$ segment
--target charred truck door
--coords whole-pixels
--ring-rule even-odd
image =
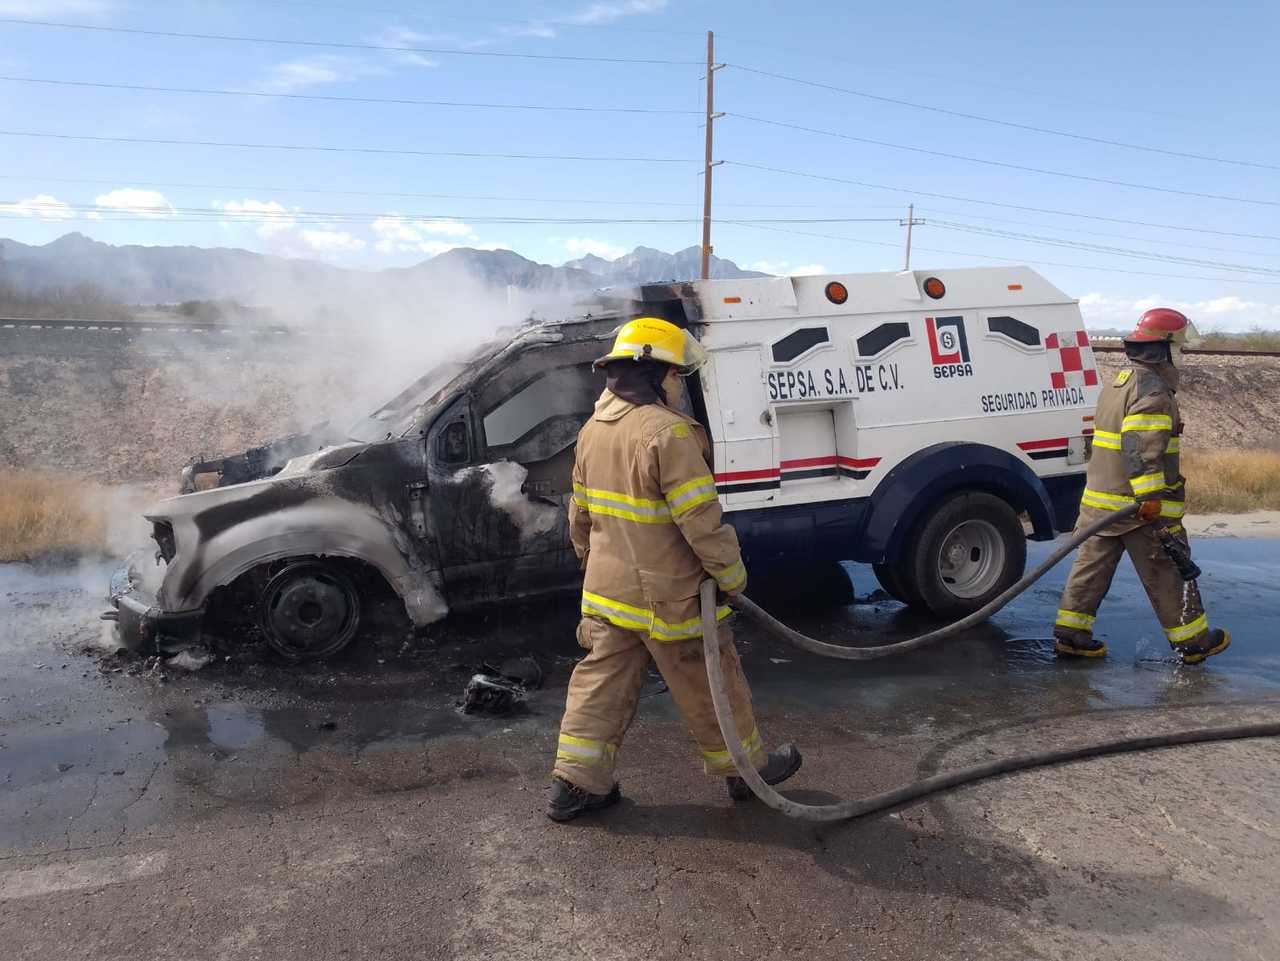
[[[604,379],[591,371],[590,362],[601,351],[598,342],[532,346],[445,411],[429,430],[430,491],[426,499],[449,604],[458,608],[499,599],[534,595],[574,586],[579,568],[568,538],[567,509],[572,492],[571,476],[577,432],[590,416]]]

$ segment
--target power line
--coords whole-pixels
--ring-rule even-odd
[[[1171,230],[1195,232],[1249,239],[1280,240],[1280,236],[1228,231],[1183,225],[1172,225],[1118,218],[969,197],[837,177],[758,164],[744,161],[724,160],[724,164],[801,178],[886,191],[912,196],[921,196],[1003,208],[1106,222]]]
[[[95,179],[48,177],[41,175],[0,174],[0,180],[37,182],[43,184],[74,184],[145,188],[170,188],[265,193],[297,193],[338,196],[380,197],[397,199],[466,200],[524,203],[540,203],[608,206],[667,207],[687,208],[694,205],[688,202],[648,200],[608,200],[589,198],[540,197],[353,190],[277,185],[257,185],[129,180],[125,178],[111,178]],[[900,210],[900,204],[864,205],[836,205],[825,203],[735,203],[717,202],[717,207],[764,209],[879,209]]]
[[[1071,249],[1076,249],[1125,257],[1232,271],[1280,276],[1280,270],[1179,256],[1103,245],[1033,234],[1029,234],[930,218],[929,225],[940,229],[957,231],[985,236],[991,236]]]
[[[409,226],[427,224],[442,226],[541,224],[611,225],[699,223],[701,218],[638,218],[540,217],[459,213],[395,213],[360,211],[329,211],[274,209],[228,209],[224,207],[200,208],[137,204],[115,206],[99,204],[69,204],[47,201],[0,201],[0,213],[19,216],[54,214],[53,220],[64,214],[84,215],[88,219],[110,222],[125,219],[174,222],[181,218],[192,218],[180,222],[224,221],[287,225],[295,223],[332,223],[363,225],[386,221]],[[744,223],[813,224],[836,223],[898,223],[898,218],[881,217],[877,218],[756,218],[743,220]]]
[[[823,89],[879,102],[1022,130],[1098,144],[1174,157],[1270,170],[1280,170],[1279,165],[1180,151],[1083,134],[980,115],[933,105],[919,103],[781,74],[730,62],[726,65],[747,73],[815,88]]]
[[[1277,251],[1244,250],[1237,248],[1227,248],[1190,243],[1180,240],[1166,240],[1157,238],[1090,230],[1058,224],[1052,224],[989,216],[967,211],[963,212],[930,207],[918,208],[917,210],[944,215],[1041,228],[1064,231],[1092,236],[1140,241],[1144,243],[1166,246],[1174,246],[1203,251],[1232,253],[1268,257],[1277,256]]]
[[[436,48],[333,41],[324,41],[203,33],[190,33],[4,17],[0,19],[0,24],[4,24],[164,38],[330,49],[359,50],[383,52],[551,61],[618,64],[700,66],[700,61],[647,58],[629,58],[542,54]]]
[[[1133,275],[1220,283],[1225,282],[1265,286],[1280,286],[1280,281],[1269,281],[1232,277],[1209,277],[1180,274],[1173,274],[1040,260],[1030,260],[1019,257],[1001,256],[936,248],[916,247],[927,252],[1002,262],[1008,264],[1027,264]],[[741,224],[749,229],[771,231],[860,244],[900,248],[899,244],[872,241],[835,235],[761,225]],[[733,224],[737,221],[724,220],[720,223]]]
[[[583,155],[552,155],[418,150],[420,149],[343,146],[270,144],[127,137],[113,137],[93,135],[77,135],[43,132],[0,130],[0,136],[20,137],[89,142],[176,146],[189,146],[244,149],[349,153],[388,155],[444,157],[475,159],[539,160],[595,162],[624,162],[670,164],[690,164],[689,158],[618,157]]]
[[[449,101],[267,92],[243,90],[157,86],[94,81],[82,81],[40,78],[0,76],[0,81],[7,82],[72,87],[187,94],[247,97],[255,98],[366,104],[476,108],[493,109],[609,113],[699,115],[700,111],[666,108],[616,107]]]
[[[1280,201],[1267,200],[1186,190],[1024,165],[987,158],[975,157],[922,147],[892,143],[838,132],[736,113],[726,115],[752,122],[860,143],[873,145],[949,159],[1075,180],[1189,197],[1266,206],[1280,206]]]
[[[510,17],[489,17],[444,13],[434,10],[428,12],[409,9],[317,2],[313,0],[230,0],[257,6],[265,3],[275,6],[338,10],[355,13],[382,13],[395,15],[457,21],[496,24],[517,24],[535,27],[623,31],[633,33],[645,33],[663,35],[703,36],[702,31],[684,31],[665,28],[647,28],[611,23],[587,23],[550,19],[529,19]]]

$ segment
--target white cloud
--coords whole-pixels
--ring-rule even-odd
[[[497,245],[481,244],[472,226],[452,219],[412,219],[394,212],[374,220],[372,230],[377,238],[375,249],[382,253],[421,253],[433,256],[459,246],[473,247],[479,249],[497,249]],[[436,240],[435,237],[455,238],[453,242]]]
[[[26,218],[35,218],[46,221],[59,221],[69,219],[75,215],[70,205],[49,194],[40,194],[11,204],[0,204],[0,212],[13,213]]]
[[[157,191],[134,188],[121,188],[97,197],[95,203],[98,207],[108,208],[119,213],[128,213],[147,218],[160,219],[173,216],[176,212],[164,195]]]
[[[420,230],[430,234],[436,234],[457,237],[469,237],[475,235],[474,229],[469,225],[452,219],[437,219],[435,220],[420,220],[415,222],[415,226]]]
[[[577,257],[592,255],[611,261],[624,256],[628,251],[625,247],[614,245],[602,240],[584,237],[565,239],[561,242],[568,252]]]
[[[22,17],[83,16],[100,17],[112,11],[114,4],[105,0],[0,0],[0,15]]]
[[[296,223],[295,214],[299,212],[297,208],[290,210],[277,201],[261,201],[250,199],[241,201],[213,202],[212,206],[224,212],[236,220],[245,220],[258,223],[257,233],[265,239],[291,231]]]
[[[1280,304],[1251,301],[1233,294],[1200,301],[1183,301],[1151,295],[1133,299],[1109,296],[1099,293],[1089,293],[1080,298],[1080,307],[1087,325],[1096,328],[1130,328],[1145,310],[1158,306],[1172,307],[1186,313],[1202,333],[1209,330],[1244,331],[1257,327],[1273,329],[1280,328]]]
[[[264,90],[275,93],[293,93],[313,87],[351,81],[367,75],[381,71],[352,58],[336,55],[318,55],[279,63],[272,67],[262,85]]]
[[[824,274],[828,272],[826,266],[821,264],[812,264],[793,266],[788,261],[776,261],[760,260],[747,265],[747,269],[780,276],[804,276]]]
[[[423,33],[404,26],[391,26],[385,28],[370,38],[370,42],[381,46],[407,48],[419,47],[438,48],[448,48],[466,50],[479,49],[489,45],[493,41],[486,39],[471,39],[448,33]],[[412,67],[435,68],[440,64],[428,55],[411,49],[387,50],[386,57],[393,63]]]
[[[541,23],[524,23],[499,26],[498,30],[503,36],[511,38],[522,38],[553,39],[558,36],[557,31],[552,26]]]
[[[588,25],[609,23],[631,16],[658,13],[666,9],[669,0],[605,0],[587,5],[566,18],[569,23]]]
[[[325,254],[348,253],[356,252],[366,247],[366,241],[344,231],[326,228],[304,229],[298,233],[303,244],[315,252]]]

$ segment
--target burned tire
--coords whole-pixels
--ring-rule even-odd
[[[967,492],[953,495],[941,501],[924,516],[917,527],[902,568],[911,592],[918,596],[919,604],[938,616],[950,620],[967,615],[983,606],[1018,580],[1023,572],[1026,560],[1026,539],[1022,525],[1014,509],[999,497],[981,492]]]
[[[293,663],[331,658],[350,644],[360,626],[361,602],[359,591],[350,576],[338,566],[319,561],[300,561],[289,564],[272,576],[263,589],[259,605],[259,622],[268,643],[283,658]]]

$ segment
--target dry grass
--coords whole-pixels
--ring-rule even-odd
[[[1256,327],[1246,332],[1227,332],[1212,330],[1206,331],[1202,337],[1202,342],[1196,345],[1204,349],[1226,349],[1264,351],[1280,351],[1280,331],[1264,329],[1260,327]]]
[[[1268,450],[1221,450],[1207,453],[1184,455],[1181,462],[1188,488],[1188,509],[1190,513],[1239,513],[1260,509],[1280,509],[1280,452]]]
[[[30,471],[0,470],[0,562],[31,561],[76,555],[106,553],[108,527],[105,506],[109,502],[108,490],[90,482]]]

